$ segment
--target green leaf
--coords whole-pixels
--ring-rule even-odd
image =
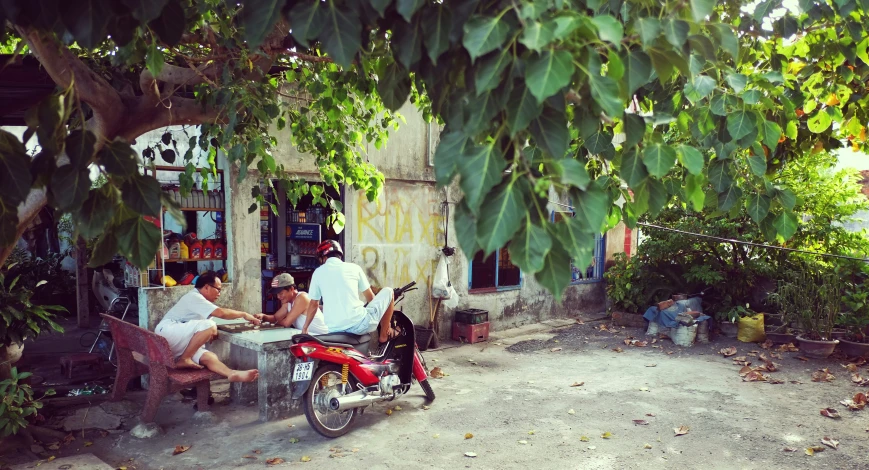
[[[752,173],[759,177],[763,177],[766,173],[767,169],[767,162],[765,157],[761,155],[750,155],[748,158],[749,163]]]
[[[652,178],[646,180],[646,185],[648,186],[649,194],[649,214],[653,217],[657,217],[666,205],[670,197],[670,196],[666,188],[662,182]]]
[[[671,146],[658,143],[647,146],[643,151],[643,161],[649,172],[653,176],[660,178],[664,177],[674,165],[677,158],[677,152]]]
[[[771,201],[769,197],[759,194],[750,194],[746,200],[746,208],[748,213],[755,223],[760,223],[766,217],[769,212]]]
[[[526,216],[524,226],[512,240],[508,248],[511,262],[515,265],[519,267],[522,272],[529,273],[534,273],[543,269],[545,262],[545,258],[552,246],[552,240],[548,232],[544,229],[532,223],[529,217]]]
[[[535,274],[535,279],[555,297],[560,303],[565,287],[569,284],[571,277],[571,272],[569,262],[569,254],[557,243],[552,246],[550,251],[545,258],[544,266],[540,271]]]
[[[633,50],[629,55],[627,59],[626,72],[623,79],[627,81],[627,90],[628,95],[633,95],[636,90],[648,83],[651,77],[652,65],[650,58],[646,53],[638,50]]]
[[[644,48],[647,48],[653,45],[660,34],[661,28],[661,23],[657,18],[651,17],[645,17],[639,19],[636,24],[636,28],[638,31]]]
[[[452,181],[453,177],[458,170],[458,166],[463,159],[467,147],[470,143],[469,139],[460,131],[453,131],[449,132],[443,131],[434,156],[436,181],[439,188],[449,185]]]
[[[649,52],[652,65],[661,83],[666,83],[672,78],[674,70],[674,65],[666,55],[650,49]]]
[[[50,190],[55,206],[62,211],[71,211],[80,207],[87,197],[91,184],[88,169],[78,169],[71,165],[65,165],[58,168],[52,175]]]
[[[742,92],[746,85],[748,81],[748,77],[746,75],[733,73],[729,73],[726,75],[726,79],[731,88],[737,93]]]
[[[65,148],[70,161],[74,168],[79,169],[85,168],[89,165],[90,161],[94,154],[94,150],[96,139],[94,135],[89,131],[84,131],[79,129],[73,131],[67,136]]]
[[[425,48],[432,63],[436,65],[438,57],[450,47],[449,36],[451,30],[452,20],[452,16],[448,7],[444,3],[439,3],[435,9],[437,13],[433,18],[422,21],[423,37]]]
[[[756,7],[752,15],[755,20],[759,23],[763,23],[764,18],[765,18],[775,9],[781,6],[781,0],[766,0],[759,3]]]
[[[319,0],[311,0],[304,2],[298,3],[289,11],[289,18],[291,26],[291,32],[296,41],[305,47],[309,47],[309,41],[316,38],[325,25],[326,17],[323,7],[325,3]]]
[[[732,26],[727,24],[716,23],[709,25],[712,29],[720,44],[721,48],[734,58],[737,58],[739,54],[739,44]]]
[[[530,125],[530,132],[538,146],[548,153],[551,156],[557,159],[563,158],[567,151],[570,139],[570,135],[565,118],[564,113],[547,106],[537,118],[533,119]]]
[[[86,49],[96,48],[106,37],[109,16],[103,9],[104,3],[100,0],[83,0],[76,2],[60,2],[58,13],[61,21],[79,45]]]
[[[555,24],[554,33],[554,39],[559,40],[564,40],[572,34],[580,25],[579,19],[575,16],[561,16],[551,20]]]
[[[464,193],[468,208],[473,212],[477,212],[484,197],[495,185],[501,182],[507,163],[502,154],[500,148],[496,147],[496,142],[492,141],[484,145],[476,146],[468,149],[458,168],[461,175],[460,185]]]
[[[524,195],[517,185],[518,179],[514,178],[509,181],[503,183],[496,187],[486,198],[485,202],[480,209],[477,238],[483,252],[487,256],[507,243],[519,229],[524,216],[527,212],[524,203]]]
[[[732,184],[718,195],[718,210],[723,211],[727,211],[731,209],[742,196],[742,191],[736,184]]]
[[[692,146],[684,145],[680,145],[678,156],[680,163],[693,175],[698,175],[702,173],[703,168],[705,161],[704,157],[701,152]]]
[[[832,123],[832,117],[822,109],[816,112],[813,116],[808,119],[807,124],[809,130],[814,133],[821,133],[825,131],[830,127]]]
[[[612,155],[613,148],[612,141],[614,136],[611,132],[603,130],[595,132],[591,135],[585,138],[583,146],[588,150],[591,155]]]
[[[467,118],[463,128],[466,134],[471,135],[476,135],[489,127],[502,106],[502,101],[503,97],[500,91],[489,91],[481,95],[470,100],[466,108],[467,112]]]
[[[690,30],[689,24],[685,21],[671,18],[667,18],[663,23],[664,34],[668,42],[678,49],[681,49],[687,40],[687,37]]]
[[[554,38],[555,26],[555,22],[548,22],[542,23],[538,21],[534,21],[527,25],[524,29],[519,41],[529,49],[538,52],[550,44]]]
[[[625,104],[620,95],[619,87],[617,82],[609,77],[591,75],[589,78],[592,97],[608,116],[612,118],[621,118],[624,112]]]
[[[422,57],[423,29],[418,25],[419,19],[412,24],[400,23],[395,29],[395,34],[396,40],[393,46],[396,52],[396,57],[403,66],[410,70]]]
[[[624,124],[625,142],[622,144],[624,148],[633,147],[643,139],[646,129],[646,123],[643,118],[635,114],[625,114],[623,120]]]
[[[789,211],[793,209],[796,203],[796,197],[793,191],[788,188],[780,189],[777,193],[777,197],[782,206]]]
[[[514,85],[510,98],[505,106],[506,110],[506,123],[510,131],[511,138],[519,132],[527,128],[531,121],[538,117],[542,111],[543,107],[533,95],[523,81]]]
[[[476,236],[477,226],[477,220],[471,211],[467,206],[464,199],[456,205],[455,216],[455,224],[456,238],[461,249],[468,260],[471,260],[480,249]]]
[[[787,211],[784,212],[774,219],[773,226],[779,235],[786,240],[790,239],[796,232],[798,227],[798,220],[796,216],[793,212]]]
[[[601,40],[610,42],[617,45],[621,43],[624,33],[622,24],[617,19],[610,15],[600,15],[592,17],[592,22],[596,27]]]
[[[716,3],[715,0],[691,0],[690,2],[693,16],[694,20],[699,23],[709,16],[710,16]]]
[[[621,59],[618,54],[615,50],[610,50],[608,54],[607,67],[607,75],[612,78],[616,80],[620,80],[624,77],[625,67]]]
[[[786,127],[785,136],[792,140],[796,140],[798,136],[798,126],[796,121],[788,121]]]
[[[161,238],[161,231],[156,225],[146,220],[142,217],[134,217],[126,221],[119,226],[116,231],[119,250],[135,265],[141,268],[148,266],[154,259],[159,247]]]
[[[740,139],[757,129],[756,116],[753,112],[742,110],[737,110],[728,115],[726,119],[727,127],[728,131],[733,139],[736,140]]]
[[[770,152],[774,152],[778,144],[779,139],[781,138],[782,132],[781,128],[776,122],[770,121],[764,121],[764,132],[763,143],[769,148]]]
[[[0,128],[0,195],[2,199],[0,207],[7,204],[14,207],[27,198],[33,180],[30,171],[31,159],[27,154],[26,149],[16,136]],[[4,211],[0,210],[0,215]]]
[[[99,150],[97,163],[105,167],[106,171],[113,175],[125,177],[137,172],[138,164],[135,152],[129,144],[119,139],[116,139]]]
[[[377,11],[380,17],[384,17],[386,10],[392,2],[392,0],[369,0],[369,2],[373,8]]]
[[[76,221],[76,227],[82,235],[87,238],[95,237],[101,234],[114,215],[116,206],[116,200],[112,196],[113,186],[106,184],[103,188],[91,190],[89,195],[82,205],[77,214]]]
[[[157,42],[155,39],[148,47],[148,52],[146,58],[146,67],[153,76],[158,76],[164,64],[164,57],[162,51],[157,46]]]
[[[133,17],[143,23],[147,23],[157,18],[169,0],[122,0],[120,1],[131,10]]]
[[[591,233],[599,233],[601,227],[608,213],[609,207],[612,203],[607,193],[592,184],[586,191],[582,191],[574,189],[570,193],[573,198],[575,207],[576,219],[580,221],[584,231]]]
[[[410,93],[411,83],[407,70],[394,61],[385,66],[383,70],[378,72],[377,89],[385,107],[392,111],[398,110],[407,100]]]
[[[707,172],[709,180],[715,190],[720,193],[724,191],[732,185],[733,181],[730,172],[728,162],[715,159],[710,165]]]
[[[704,75],[694,76],[693,81],[685,85],[684,89],[686,96],[692,103],[696,103],[709,95],[715,88],[716,84],[715,80],[708,76]]]
[[[425,3],[424,0],[396,0],[396,9],[401,16],[409,23],[414,13]]]
[[[540,104],[549,97],[553,95],[569,84],[575,69],[572,56],[567,50],[552,51],[548,50],[540,54],[535,54],[527,63],[525,77],[526,86],[537,99]]]
[[[624,154],[619,169],[619,173],[622,179],[632,188],[638,187],[648,176],[647,169],[640,156],[636,151],[632,149]]]
[[[704,189],[705,183],[705,179],[703,175],[694,175],[688,174],[685,179],[685,192],[688,202],[690,202],[695,211],[699,212],[703,210],[705,199],[705,194]]]
[[[330,1],[326,3],[327,7],[324,13],[325,19],[324,24],[318,36],[326,51],[338,64],[345,68],[349,68],[355,56],[361,45],[362,25],[355,10]]]
[[[477,58],[502,46],[510,30],[509,25],[499,17],[488,17],[476,16],[465,23],[464,30],[463,45],[470,55],[473,63]]]
[[[567,158],[555,162],[561,166],[561,182],[564,184],[571,185],[580,189],[581,190],[586,190],[591,180],[589,175],[583,163],[572,158]]]
[[[147,177],[139,174],[135,174],[122,185],[121,190],[124,203],[139,214],[157,217],[161,215],[161,188],[157,180],[152,177]]]
[[[584,231],[582,223],[575,218],[567,218],[556,224],[557,231],[556,236],[557,240],[570,256],[576,266],[588,266],[593,256],[595,243],[595,237],[594,232]]]
[[[278,19],[281,17],[281,12],[286,2],[285,0],[245,0],[240,11],[241,26],[243,27],[245,40],[251,48],[255,48],[261,45],[266,36],[270,33]]]
[[[501,83],[504,70],[510,65],[513,59],[512,55],[508,49],[504,49],[499,53],[485,59],[480,62],[475,68],[475,85],[477,97],[483,93],[497,88]]]

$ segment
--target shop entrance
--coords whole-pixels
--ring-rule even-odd
[[[313,195],[305,195],[294,207],[287,198],[285,191],[276,185],[277,191],[268,196],[269,200],[278,207],[278,215],[269,210],[261,210],[261,238],[263,313],[273,313],[280,307],[279,302],[269,294],[272,279],[280,273],[289,273],[294,277],[298,290],[307,291],[312,273],[317,266],[316,248],[322,240],[333,239],[344,245],[343,229],[336,232],[328,222],[331,215],[336,211],[330,207],[313,203]],[[311,183],[323,187],[325,196],[343,203],[343,192],[321,183]]]

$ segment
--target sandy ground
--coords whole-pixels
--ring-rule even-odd
[[[684,468],[747,469],[869,469],[869,408],[852,412],[839,402],[869,388],[854,385],[844,359],[801,361],[797,352],[780,352],[780,360],[759,346],[723,338],[685,350],[664,339],[643,347],[625,345],[625,337],[644,339],[641,329],[612,328],[614,332],[600,330],[601,321],[535,332],[531,329],[507,332],[485,344],[468,345],[424,353],[429,367],[440,367],[448,376],[430,380],[438,397],[426,411],[421,390],[415,386],[405,398],[368,408],[349,435],[331,441],[316,434],[301,415],[280,422],[258,423],[254,407],[220,404],[215,406],[216,424],[193,424],[191,404],[176,396],[166,402],[157,418],[166,434],[144,441],[124,433],[101,436],[94,431],[62,448],[57,456],[90,451],[111,465],[131,469],[182,469],[265,468],[267,459],[279,458],[285,461],[275,467],[360,468],[489,468],[679,469]],[[725,358],[717,351],[732,345],[755,366],[762,363],[751,351],[770,357],[780,370],[765,374],[785,383],[744,382],[731,358]],[[836,378],[830,382],[812,382],[811,373],[825,366]],[[840,412],[840,420],[821,416],[820,410],[831,406]],[[840,442],[836,450],[820,444],[825,436]],[[808,457],[805,448],[822,445],[823,451]],[[185,453],[172,456],[175,445],[191,446]],[[687,434],[675,436],[674,428],[688,426]],[[862,377],[869,377],[869,365],[857,368]],[[226,385],[215,385],[219,402]]]

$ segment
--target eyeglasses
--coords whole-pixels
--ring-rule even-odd
[[[210,284],[210,286],[218,291],[218,293],[220,293],[222,289],[222,287],[218,287],[212,284],[211,286]]]

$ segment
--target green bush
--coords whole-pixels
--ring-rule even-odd
[[[63,332],[63,328],[54,321],[55,316],[51,311],[65,311],[64,307],[54,306],[45,306],[35,305],[31,300],[33,293],[30,289],[17,285],[21,277],[17,276],[7,283],[7,276],[0,270],[0,318],[0,347],[4,347],[14,343],[21,343],[27,339],[34,339],[49,328],[58,332]]]
[[[11,377],[0,382],[0,419],[0,437],[5,437],[16,434],[28,425],[27,419],[35,417],[42,406],[41,399],[54,394],[54,390],[48,390],[42,398],[34,400],[32,388],[28,385],[20,382],[33,375],[28,372],[18,373],[17,368],[11,368]]]

